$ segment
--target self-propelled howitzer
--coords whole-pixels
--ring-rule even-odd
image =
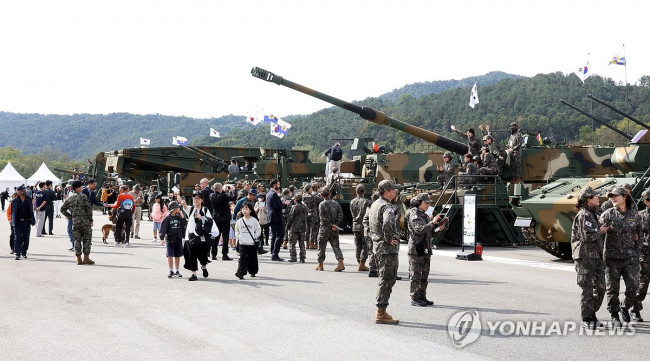
[[[392,118],[384,113],[369,107],[356,105],[328,95],[293,82],[266,70],[256,67],[251,70],[252,75],[263,80],[287,87],[319,99],[357,114],[364,119],[380,125],[385,125],[407,133],[436,145],[442,148],[462,155],[468,153],[468,147],[467,145],[443,136],[437,133],[414,126]]]

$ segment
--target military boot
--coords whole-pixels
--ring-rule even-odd
[[[595,324],[596,327],[602,327],[604,326],[602,322],[599,321],[597,317],[595,312],[593,312],[591,318]]]
[[[282,244],[282,249],[286,249],[288,248],[287,245],[288,242],[286,241],[285,240]]]
[[[83,263],[85,264],[92,265],[96,263],[89,258],[89,254],[84,254],[84,256]]]
[[[339,259],[338,262],[338,266],[333,270],[336,272],[340,272],[346,269],[343,263],[343,259]]]
[[[398,324],[399,320],[397,319],[393,319],[391,315],[387,313],[385,308],[378,308],[376,312],[376,316],[375,321],[376,324]]]
[[[319,271],[323,271],[324,270],[323,266],[323,262],[318,262],[317,267],[316,265],[315,270]]]
[[[77,265],[82,265],[83,263],[81,256],[82,255],[78,255],[76,256],[77,260]]]
[[[641,316],[639,311],[633,310],[630,312],[631,318],[631,320],[635,322],[643,322],[643,318]]]
[[[369,268],[365,266],[365,261],[359,261],[359,266],[358,271],[369,271]]]
[[[368,275],[368,277],[374,277],[374,278],[378,277],[378,272],[376,271],[370,271]]]
[[[309,246],[308,249],[316,249],[318,248],[315,242],[309,242]]]
[[[614,327],[621,327],[622,324],[620,319],[618,313],[611,315],[611,325]]]
[[[626,307],[622,307],[620,312],[622,317],[622,320],[627,323],[629,323],[631,320],[630,313],[629,313],[627,308]]]
[[[596,324],[592,318],[588,317],[585,318],[584,317],[581,323],[581,327],[584,329],[596,329]]]

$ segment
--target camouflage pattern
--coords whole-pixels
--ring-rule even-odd
[[[318,232],[320,223],[319,210],[319,205],[324,199],[313,192],[311,193],[303,193],[303,202],[308,208],[308,222],[307,235],[306,240],[311,243],[318,244]]]
[[[352,227],[354,238],[356,254],[356,260],[359,262],[367,260],[368,254],[368,245],[365,238],[363,220],[372,202],[368,199],[362,196],[358,196],[351,201],[349,205],[353,222]]]
[[[507,144],[507,149],[510,150],[510,168],[511,176],[516,177],[521,177],[521,159],[523,142],[523,138],[520,132],[518,130],[511,134]]]
[[[376,255],[387,254],[397,254],[399,251],[399,242],[394,246],[390,244],[393,239],[399,240],[399,223],[400,215],[399,208],[391,203],[382,196],[377,201],[373,202],[369,211],[369,226],[370,236],[374,244],[374,251]]]
[[[478,166],[472,162],[470,162],[465,165],[463,170],[459,171],[459,175],[478,175]],[[458,180],[462,184],[474,184],[478,183],[478,177],[463,177]]]
[[[428,278],[430,271],[431,255],[420,256],[409,254],[408,257],[409,261],[410,281],[410,295],[412,300],[421,300],[426,299],[426,295],[428,283]]]
[[[638,258],[633,257],[621,258],[605,258],[605,265],[606,293],[607,297],[607,308],[610,314],[618,313],[620,309],[619,293],[620,287],[620,280],[622,276],[625,283],[626,290],[623,305],[629,309],[636,305],[636,295],[639,285],[639,276],[640,266]]]
[[[451,162],[445,162],[442,166],[442,174],[437,177],[438,182],[439,184],[443,185],[447,184],[451,180],[453,175],[454,175],[455,167]]]
[[[493,154],[487,151],[482,158],[482,162],[483,166],[477,170],[480,175],[495,175],[499,174],[499,170],[500,168]]]
[[[339,173],[331,173],[327,175],[326,179],[326,183],[324,187],[324,189],[329,191],[332,192],[336,192],[337,197],[341,192],[341,187],[339,183],[341,177]]]
[[[647,208],[639,212],[642,224],[643,234],[641,244],[639,262],[640,260],[639,287],[636,296],[636,305],[634,306],[634,310],[639,311],[643,309],[642,303],[645,299],[650,281],[650,247],[649,243],[650,239],[650,213]]]
[[[575,267],[577,275],[577,285],[582,289],[580,302],[581,312],[581,316],[583,319],[591,317],[593,313],[597,312],[600,308],[602,304],[606,290],[605,263],[603,259],[593,258],[581,258],[575,260]]]
[[[575,260],[580,259],[603,259],[604,235],[599,231],[600,223],[593,211],[582,207],[574,219],[573,222],[571,237],[572,258]]]
[[[63,203],[61,209],[61,213],[67,218],[71,218],[73,223],[73,234],[75,255],[79,256],[82,254],[89,254],[91,250],[92,232],[92,226],[93,221],[92,212],[92,208],[86,195],[80,192],[68,197]]]
[[[397,278],[397,272],[399,265],[398,253],[378,253],[376,256],[379,280],[377,289],[376,300],[376,304],[377,308],[387,308],[392,290]]]
[[[604,257],[607,259],[618,259],[635,258],[638,262],[642,231],[641,219],[637,211],[631,209],[622,214],[617,208],[610,208],[604,212],[600,217],[600,224],[612,226],[605,236]],[[635,240],[636,235],[639,239]]]
[[[370,272],[373,273],[377,272],[377,266],[376,257],[374,253],[372,240],[370,236],[369,217],[370,213],[368,209],[365,213],[363,220],[363,225],[364,229],[363,231],[364,239],[366,243],[366,248],[368,252],[368,267]]]
[[[320,222],[320,226],[318,234],[318,262],[321,263],[325,260],[325,252],[327,244],[329,241],[337,260],[343,259],[343,255],[339,247],[339,235],[338,231],[332,231],[332,226],[337,224],[343,220],[343,212],[340,205],[335,201],[330,199],[322,202],[319,206]]]
[[[479,139],[476,135],[471,138],[468,137],[467,134],[462,132],[457,129],[452,130],[457,134],[463,138],[467,139],[468,145],[468,153],[472,154],[473,155],[480,155],[480,149],[482,145],[481,139]]]
[[[306,205],[302,203],[298,203],[292,207],[287,222],[287,227],[289,231],[289,246],[291,259],[297,259],[296,248],[296,243],[298,243],[300,251],[300,259],[305,259],[306,255],[305,241],[307,229],[308,213],[308,209]]]
[[[410,208],[405,215],[408,223],[408,233],[409,237],[408,244],[409,269],[411,282],[410,285],[410,294],[412,300],[421,300],[426,298],[426,292],[428,284],[428,278],[430,271],[431,254],[420,256],[417,255],[416,244],[423,241],[430,250],[431,245],[433,226],[429,216],[423,211],[417,208]]]
[[[634,310],[641,311],[643,308],[642,302],[645,300],[647,293],[650,280],[650,262],[646,261],[641,261],[639,269],[639,285],[637,293],[636,293]]]

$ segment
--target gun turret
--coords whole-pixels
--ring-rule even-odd
[[[364,119],[380,125],[385,125],[407,133],[426,141],[435,144],[444,149],[460,154],[464,154],[468,152],[468,147],[467,145],[445,137],[437,133],[414,126],[392,118],[382,112],[369,107],[361,106],[356,105],[314,90],[296,83],[290,81],[269,71],[256,67],[251,70],[252,75],[260,79],[290,88],[355,113],[360,115]]]

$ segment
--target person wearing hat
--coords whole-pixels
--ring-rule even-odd
[[[306,249],[318,249],[318,243],[319,215],[318,210],[319,204],[324,200],[315,191],[312,184],[308,184],[304,186],[303,199],[303,203],[308,207],[308,227],[306,240],[307,244]]]
[[[92,211],[92,207],[86,195],[82,193],[82,185],[81,181],[74,181],[72,185],[73,189],[76,194],[69,196],[65,201],[61,208],[61,213],[67,218],[72,220],[73,226],[74,250],[78,265],[86,264],[91,265],[96,263],[89,258],[91,248],[93,220]],[[82,252],[84,256],[83,261],[81,257]]]
[[[638,211],[638,207],[636,203],[633,199],[631,195],[632,187],[630,184],[626,183],[621,186],[626,190],[626,197],[631,199],[631,204],[632,202],[631,208]],[[607,199],[600,207],[601,214],[606,210],[613,207],[613,203],[611,199]],[[616,185],[612,185],[608,191],[610,191],[617,187]]]
[[[467,139],[468,145],[468,152],[473,155],[480,155],[481,142],[476,136],[476,134],[473,128],[468,128],[465,133],[460,132],[454,125],[451,125],[451,129],[457,134],[462,137]]]
[[[510,124],[510,128],[511,134],[508,141],[506,149],[506,153],[510,155],[510,165],[511,173],[513,178],[512,183],[521,183],[521,159],[523,143],[523,137],[519,131],[517,123],[514,122]]]
[[[391,203],[397,196],[397,189],[400,185],[394,184],[391,180],[385,179],[378,183],[378,192],[381,197],[370,206],[369,227],[370,236],[374,244],[376,258],[379,278],[376,301],[377,310],[375,316],[375,322],[378,324],[395,324],[399,323],[399,319],[393,319],[391,315],[386,312],[389,302],[391,292],[396,281],[399,262],[399,210],[398,206]]]
[[[643,230],[643,239],[642,237],[639,253],[640,253],[639,260],[640,264],[639,281],[639,287],[636,296],[636,303],[630,311],[632,321],[641,322],[643,321],[640,312],[643,308],[642,303],[645,299],[650,281],[650,211],[650,188],[641,194],[641,198],[646,208],[638,213],[641,218]]]
[[[183,253],[183,238],[185,234],[188,222],[183,213],[178,202],[172,201],[168,205],[169,212],[162,221],[160,225],[160,238],[165,240],[166,246],[166,254],[169,270],[168,278],[177,277],[182,277],[179,271],[180,258]],[[155,204],[159,205],[160,203]]]
[[[303,202],[301,193],[293,196],[293,205],[289,213],[286,226],[289,236],[289,246],[290,258],[288,262],[298,262],[296,247],[297,242],[300,250],[299,259],[300,263],[305,263],[306,254],[305,241],[307,228],[308,214],[308,208]]]
[[[451,163],[452,158],[452,154],[449,152],[445,152],[442,157],[444,162],[442,166],[436,166],[438,172],[441,173],[437,178],[438,181],[443,187],[448,184],[451,180],[455,172],[455,165]],[[452,184],[448,186],[454,186]]]
[[[154,203],[150,207],[150,211],[153,222],[153,238],[152,242],[158,242],[158,231],[160,230],[162,222],[168,215],[168,208],[163,202],[161,194],[157,194],[154,198]],[[161,245],[165,245],[165,243],[161,236]]]
[[[367,245],[366,247],[368,252],[368,266],[369,270],[368,277],[378,277],[377,265],[376,258],[375,254],[373,250],[373,244],[372,240],[370,236],[369,223],[369,217],[370,213],[368,208],[366,211],[362,221],[363,227],[363,233],[364,239]],[[374,192],[370,200],[371,201],[370,206],[379,198],[379,192]]]
[[[607,194],[615,206],[604,211],[600,217],[600,223],[610,228],[605,235],[604,252],[607,302],[612,324],[620,325],[619,311],[624,322],[630,322],[630,315],[628,310],[636,304],[636,294],[639,284],[639,272],[640,268],[639,257],[639,250],[641,242],[642,230],[641,218],[631,206],[633,202],[627,195],[627,191],[622,187],[616,187]],[[619,300],[620,278],[623,278],[626,288],[623,306]]]
[[[581,327],[588,329],[594,329],[601,324],[596,317],[596,313],[601,307],[606,289],[605,274],[605,264],[603,258],[603,245],[604,235],[610,228],[600,224],[596,214],[599,204],[598,193],[592,188],[587,185],[581,192],[575,205],[579,210],[573,221],[571,236],[572,257],[574,261],[577,277],[577,283],[582,291],[580,303],[582,322]]]
[[[288,233],[287,222],[288,216],[293,205],[293,196],[289,188],[284,188],[282,191],[282,201],[288,206],[282,210],[282,218],[284,226],[285,231],[281,247],[283,249],[288,249],[288,241],[289,237]]]
[[[406,213],[405,218],[407,223],[409,239],[408,240],[408,252],[410,276],[410,286],[411,306],[425,307],[434,304],[426,296],[430,267],[433,232],[443,230],[444,224],[440,225],[441,214],[437,214],[435,217],[426,213],[429,208],[431,201],[430,197],[428,193],[419,193],[411,203],[411,207]]]
[[[369,268],[365,266],[368,256],[368,245],[364,233],[363,220],[372,202],[367,198],[365,198],[365,186],[359,183],[356,187],[356,197],[350,202],[349,206],[352,217],[352,228],[354,239],[356,255],[356,259],[359,265],[358,271],[369,271]]]
[[[494,139],[491,133],[489,123],[486,126],[487,133],[482,137],[483,145],[488,147],[488,152],[492,153],[497,161],[499,165],[499,172],[501,172],[507,156],[506,151],[502,147],[500,143],[494,141]]]
[[[142,205],[144,202],[144,195],[139,184],[135,184],[132,191],[129,193],[132,197],[134,199],[135,205],[134,209],[132,213],[132,222],[133,226],[131,229],[131,237],[136,239],[140,239],[139,235],[140,223],[142,216]]]
[[[334,270],[336,273],[345,270],[344,263],[344,258],[339,246],[339,232],[340,228],[337,226],[343,219],[343,214],[342,209],[339,203],[331,199],[331,193],[326,190],[321,193],[324,201],[319,204],[320,226],[318,234],[318,263],[314,270],[323,271],[324,269],[323,263],[326,257],[325,253],[328,241],[338,262],[338,266]]]
[[[29,247],[30,226],[36,225],[36,219],[34,215],[34,210],[32,200],[30,197],[26,196],[26,187],[22,185],[17,188],[18,196],[11,201],[11,222],[14,232],[14,251],[16,256],[15,259],[20,261],[20,257],[27,258],[26,254]]]

